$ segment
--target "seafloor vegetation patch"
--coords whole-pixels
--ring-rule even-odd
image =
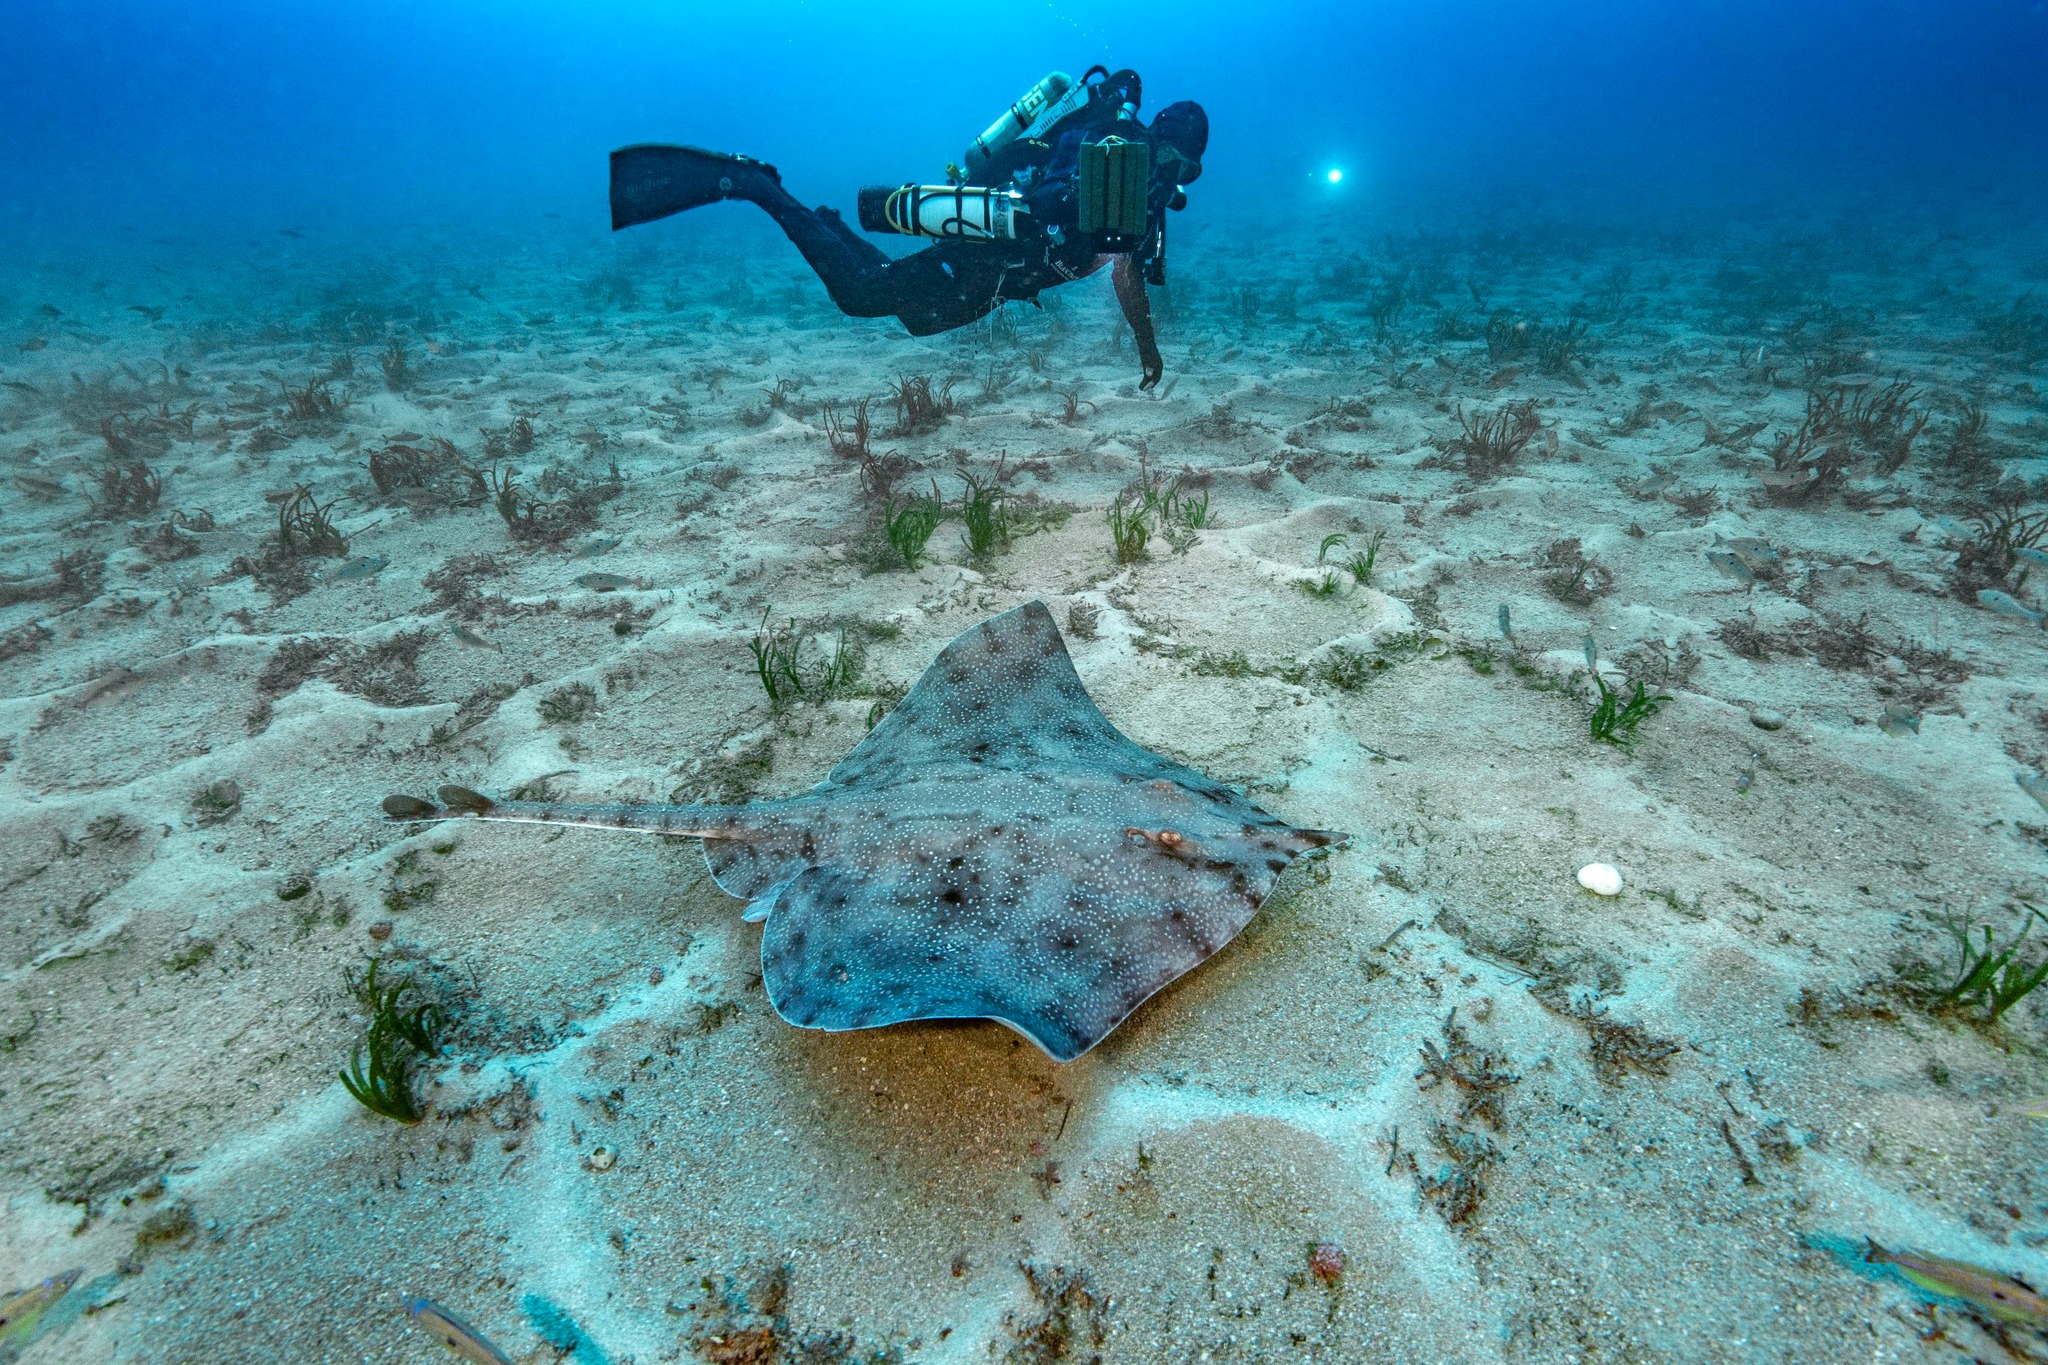
[[[350,992],[369,1019],[340,1078],[353,1097],[369,1111],[405,1124],[417,1124],[424,1115],[414,1089],[414,1072],[419,1062],[439,1056],[437,1037],[446,1022],[446,1012],[434,1002],[407,1004],[406,995],[420,991],[410,976],[390,984],[379,982],[380,959],[371,959],[363,974],[343,973]]]
[[[1921,960],[1901,960],[1893,985],[1898,995],[1931,1013],[1953,1015],[1987,1027],[1996,1027],[2011,1009],[2048,981],[2048,947],[2028,952],[2029,942],[2037,923],[2048,919],[2048,914],[2033,905],[2021,903],[2016,930],[2003,930],[1991,923],[1949,912],[1939,920],[1957,950],[1953,966]]]
[[[576,724],[589,717],[597,709],[598,699],[594,690],[587,684],[580,681],[572,681],[548,692],[537,705],[537,713],[543,721],[555,724]]]
[[[491,499],[513,540],[528,545],[556,545],[595,526],[598,508],[624,492],[624,481],[614,463],[603,480],[591,480],[554,465],[543,471],[530,493],[519,481],[519,470],[506,465],[492,470],[487,479]]]
[[[385,707],[416,706],[432,700],[417,670],[419,656],[433,637],[427,631],[400,631],[367,647],[333,637],[307,636],[281,643],[255,681],[257,703],[248,720],[250,734],[260,733],[268,726],[274,702],[314,677],[324,677],[340,690]]]
[[[392,443],[370,453],[367,470],[379,494],[392,501],[401,502],[422,511],[437,508],[481,505],[491,493],[484,472],[468,462],[455,445],[444,438],[434,437],[419,445]]]
[[[254,556],[238,556],[229,566],[226,579],[248,575],[271,594],[274,603],[280,604],[309,592],[313,582],[311,560],[328,557],[346,557],[350,539],[334,524],[332,512],[338,501],[319,502],[308,485],[299,484],[288,494],[274,495],[278,507],[276,529]]]
[[[698,1298],[668,1305],[671,1313],[686,1320],[689,1349],[707,1365],[897,1365],[907,1358],[896,1345],[861,1348],[851,1334],[839,1329],[805,1330],[791,1322],[791,1269],[778,1262],[740,1275],[701,1276],[696,1286]],[[1057,1354],[1041,1357],[1048,1362],[1063,1358]]]
[[[1201,477],[1188,470],[1170,477],[1141,464],[1139,476],[1118,493],[1106,513],[1115,561],[1120,564],[1136,563],[1148,557],[1148,547],[1155,537],[1164,539],[1178,552],[1191,547],[1198,537],[1195,532],[1213,525],[1209,493]]]
[[[1468,415],[1461,404],[1453,414],[1459,425],[1458,433],[1433,440],[1440,454],[1424,460],[1419,467],[1452,466],[1476,482],[1499,478],[1513,466],[1542,428],[1535,399],[1504,404],[1490,413],[1481,410]]]
[[[895,436],[906,437],[927,434],[938,429],[948,417],[958,413],[958,405],[953,396],[954,380],[947,378],[936,390],[931,374],[900,377],[889,395],[896,411]]]

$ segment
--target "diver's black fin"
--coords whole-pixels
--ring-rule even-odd
[[[762,174],[779,185],[779,176],[774,167],[750,158],[682,146],[644,144],[618,149],[611,154],[610,203],[614,230],[650,221],[729,198],[746,197],[747,179]]]

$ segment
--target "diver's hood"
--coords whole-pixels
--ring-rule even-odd
[[[1163,143],[1179,154],[1182,164],[1177,173],[1177,182],[1186,185],[1198,179],[1202,171],[1201,158],[1205,154],[1209,133],[1207,114],[1197,102],[1183,101],[1166,106],[1152,121],[1149,130],[1154,143]]]

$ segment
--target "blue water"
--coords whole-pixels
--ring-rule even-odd
[[[850,206],[852,186],[931,176],[1010,100],[1049,69],[1133,65],[1146,77],[1149,106],[1191,97],[1208,107],[1214,131],[1202,206],[1227,217],[1297,201],[1339,166],[1351,206],[1593,211],[1611,221],[1826,207],[2027,211],[2048,177],[2048,8],[2039,3],[1511,3],[992,5],[949,3],[543,4],[331,4],[13,5],[0,55],[0,224],[18,250],[183,235],[229,245],[283,227],[386,239],[532,231],[547,223],[602,227],[605,150],[623,142],[666,139],[747,152],[776,162],[802,198]]]

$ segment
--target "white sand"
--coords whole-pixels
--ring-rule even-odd
[[[2029,1001],[1993,1030],[1925,1011],[1891,989],[1901,960],[1951,961],[1944,911],[2009,926],[2042,886],[2043,811],[2013,780],[2048,751],[2042,632],[1944,594],[1963,534],[1938,455],[1967,394],[1985,402],[2000,463],[2030,474],[2048,431],[2036,384],[1969,326],[2026,283],[1998,253],[1833,264],[1826,291],[1859,319],[1835,344],[1916,382],[1934,419],[1891,495],[1797,510],[1758,505],[1769,442],[1798,424],[1805,302],[1749,322],[1713,281],[1725,251],[1529,244],[1520,262],[1411,250],[1444,307],[1473,317],[1463,280],[1549,323],[1627,263],[1632,316],[1599,322],[1583,388],[1434,333],[1437,309],[1416,302],[1376,345],[1359,286],[1318,288],[1310,255],[1261,261],[1213,226],[1176,241],[1178,279],[1230,272],[1268,302],[1252,326],[1214,283],[1163,326],[1171,392],[1141,396],[1101,279],[995,348],[838,318],[767,235],[711,221],[609,244],[453,263],[323,299],[272,264],[231,285],[195,272],[157,324],[124,308],[145,287],[52,265],[13,292],[6,377],[42,391],[0,390],[6,458],[70,491],[0,496],[8,571],[41,575],[61,553],[106,555],[101,591],[0,606],[0,632],[50,632],[0,664],[1,1281],[88,1269],[23,1361],[415,1361],[442,1358],[397,1305],[430,1294],[524,1362],[554,1360],[519,1304],[538,1293],[580,1321],[610,1359],[1281,1361],[2002,1360],[2008,1348],[1950,1308],[1934,1342],[1907,1286],[1809,1245],[1901,1244],[2048,1281],[2047,1127],[2014,1104],[2045,1090],[2043,1014]],[[821,1036],[782,1024],[759,989],[756,928],[710,882],[694,844],[513,827],[387,828],[377,799],[451,780],[500,794],[544,775],[585,800],[802,790],[863,735],[869,696],[770,711],[746,648],[763,616],[874,625],[866,681],[906,685],[958,630],[1029,599],[1099,609],[1098,637],[1068,642],[1097,702],[1133,738],[1232,783],[1294,823],[1353,831],[1351,847],[1293,872],[1241,939],[1065,1068],[988,1022]],[[819,404],[872,395],[917,372],[956,376],[962,412],[925,437],[876,436],[957,497],[956,452],[1074,514],[974,565],[948,522],[921,571],[865,572],[854,469],[828,452]],[[401,431],[451,438],[471,460],[519,414],[539,435],[517,466],[624,477],[591,533],[622,542],[591,560],[515,545],[489,506],[426,514],[377,501],[365,459]],[[362,1023],[341,975],[374,951],[410,967],[460,1016],[414,1129],[366,1114],[334,1079]],[[163,405],[195,420],[161,456],[163,507],[213,514],[193,557],[153,564],[119,523],[85,521],[101,412]],[[1924,694],[1917,735],[1875,723],[1913,680],[1897,657],[1840,672],[1789,646],[1757,662],[1711,634],[1751,610],[1764,629],[1863,619],[1884,650],[1905,638],[1954,653],[1970,676]],[[257,553],[293,483],[308,483],[382,572],[277,604],[228,562]],[[369,648],[406,629],[430,634],[387,706],[313,676],[251,734],[259,678],[281,642],[319,635]],[[1214,526],[1133,566],[1114,563],[1102,511],[1144,459],[1208,479]],[[1590,631],[1613,680],[1639,647],[1698,656],[1632,756],[1588,740],[1581,641]],[[1465,411],[1536,398],[1545,432],[1501,479],[1420,466]],[[1419,1071],[1451,1011],[1510,1084],[1493,1126]],[[460,554],[501,562],[473,628],[503,652],[463,647],[420,579]],[[1677,1044],[1658,1074],[1598,1069],[1570,1002],[1597,998],[1603,1017]],[[1454,1225],[1417,1187],[1449,1170],[1433,1130],[1493,1145],[1477,1207]],[[1311,597],[1322,538],[1386,533],[1373,587]],[[1612,574],[1612,592],[1580,606],[1545,593],[1541,557],[1568,536]],[[1716,536],[1764,536],[1784,552],[1779,581],[1743,589],[1703,558]],[[348,405],[330,424],[285,423],[280,395],[353,356]],[[789,1283],[778,1313],[728,1319],[701,1283],[748,1287],[782,1264]],[[1654,462],[1725,505],[1702,517],[1624,489]],[[458,702],[494,682],[518,687],[488,718],[443,744]],[[388,391],[375,360],[387,327],[406,340],[414,382]],[[544,722],[541,701],[572,681],[597,697],[580,723]],[[207,826],[194,795],[231,778],[240,809]],[[1611,902],[1573,881],[1594,860],[1626,878]],[[791,406],[746,425],[778,378],[802,379]],[[1347,1268],[1329,1284],[1309,1273],[1316,1243],[1341,1246]],[[596,570],[648,585],[599,595],[573,581]],[[1614,427],[1643,401],[1670,405],[1629,436]],[[1088,406],[1066,425],[1055,388],[1078,382]],[[608,270],[639,287],[634,306],[604,301]],[[292,439],[268,455],[246,449],[259,422]],[[1756,420],[1769,427],[1724,449],[1701,440]],[[1301,287],[1296,321],[1270,316],[1283,283]]]

